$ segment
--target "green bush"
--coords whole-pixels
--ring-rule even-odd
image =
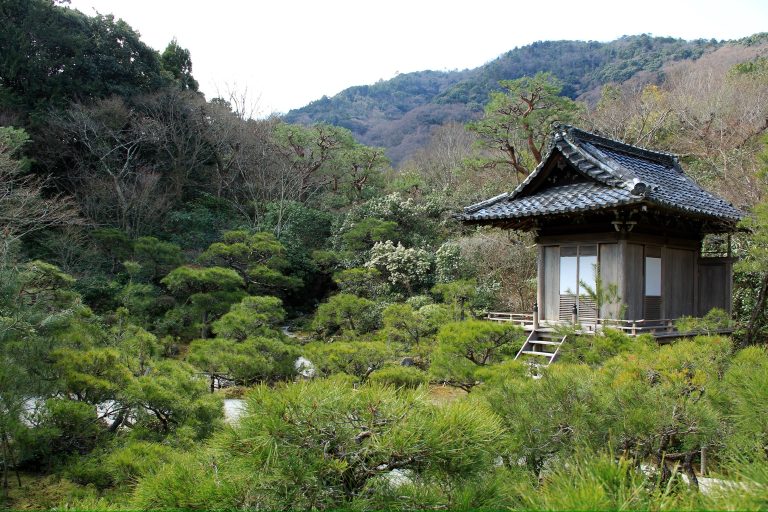
[[[415,295],[406,299],[406,304],[407,304],[416,310],[428,305],[434,304],[434,300],[428,295]]]
[[[336,341],[331,343],[315,342],[308,344],[304,347],[305,356],[311,361],[321,376],[328,376],[338,373],[343,373],[355,376],[359,379],[366,377],[374,370],[383,366],[394,357],[393,348],[388,344],[377,341]]]
[[[35,460],[41,466],[49,465],[71,454],[85,454],[91,451],[106,433],[98,421],[95,407],[86,403],[63,399],[48,399],[33,419],[34,427],[20,432],[21,460]]]
[[[727,461],[722,469],[724,477],[723,485],[714,485],[703,498],[703,503],[698,509],[721,510],[764,510],[768,509],[768,463],[764,456],[761,461],[751,457],[734,458]]]
[[[616,460],[611,454],[584,452],[575,457],[560,461],[547,473],[537,491],[526,496],[527,507],[536,510],[645,510],[659,506],[663,503],[670,505],[674,503],[668,489],[656,494],[651,491],[653,482],[631,461],[623,459]]]
[[[354,500],[349,507],[354,510],[511,510],[523,509],[527,495],[535,492],[533,474],[517,467],[495,467],[473,477],[456,479],[406,472],[393,477],[389,475],[381,475],[370,480],[363,491]]]
[[[215,334],[221,337],[238,341],[242,341],[251,336],[267,336],[275,334],[275,329],[284,321],[285,315],[282,300],[273,296],[249,296],[244,298],[238,303],[231,306],[229,311],[219,319],[212,323],[212,329]]]
[[[361,334],[373,331],[379,325],[379,319],[376,313],[376,305],[373,301],[350,294],[343,293],[332,296],[329,300],[318,307],[312,327],[319,333],[326,337],[341,331],[348,331]]]
[[[235,508],[235,503],[226,497],[231,487],[231,479],[213,478],[215,464],[200,453],[182,453],[176,455],[172,461],[161,466],[157,472],[141,480],[136,487],[130,506],[144,510],[167,509],[216,509]]]
[[[136,484],[140,479],[156,472],[166,463],[172,460],[176,451],[167,445],[143,441],[131,440],[126,445],[113,451],[104,457],[103,468],[110,473],[112,480],[119,485],[128,484]]]
[[[465,479],[478,477],[493,469],[496,447],[503,435],[500,420],[482,404],[465,402],[441,406],[431,404],[423,393],[366,384],[356,389],[336,379],[288,384],[274,388],[259,386],[249,394],[247,412],[233,428],[224,430],[214,440],[207,455],[203,452],[179,457],[139,483],[132,505],[141,508],[343,509],[364,499],[375,480],[385,478],[395,467],[418,480],[461,482]],[[413,508],[430,502],[415,495],[400,501],[402,508]]]
[[[634,337],[613,329],[606,328],[593,335],[574,335],[568,336],[566,342],[561,346],[558,357],[559,362],[584,363],[593,366],[599,366],[612,357],[622,353],[635,353],[639,354],[654,348],[656,344],[652,336],[647,334]]]
[[[679,319],[675,322],[676,329],[681,332],[700,332],[704,334],[711,335],[716,334],[719,330],[729,328],[732,324],[731,316],[724,310],[717,308],[712,308],[704,317],[698,318],[686,316]]]
[[[700,337],[693,340],[680,341],[638,354],[624,353],[609,360],[597,373],[602,383],[600,387],[602,404],[600,418],[604,423],[600,430],[610,432],[614,450],[638,461],[651,460],[659,470],[659,477],[665,485],[674,465],[678,464],[688,472],[693,472],[693,463],[702,446],[717,446],[723,438],[723,418],[709,397],[714,396],[718,388],[718,381],[727,366],[732,344],[726,337]]]
[[[768,354],[764,347],[752,346],[739,351],[734,357],[724,376],[716,398],[716,402],[729,423],[729,436],[725,439],[728,455],[743,460],[767,461],[768,455],[768,392]]]
[[[603,422],[602,384],[596,372],[583,365],[557,363],[545,369],[540,378],[534,379],[528,373],[526,365],[517,361],[510,361],[499,366],[501,371],[494,372],[479,389],[479,393],[502,419],[507,432],[507,441],[500,451],[505,459],[516,464],[521,463],[538,476],[551,461],[568,455],[582,445],[602,446],[607,440],[607,430]]]
[[[432,354],[432,364],[430,371],[433,379],[470,391],[479,382],[477,371],[513,357],[523,344],[525,337],[523,330],[518,326],[478,320],[469,320],[461,322],[452,322],[444,325],[437,334],[437,345]]]
[[[411,346],[419,344],[423,337],[434,333],[422,315],[408,304],[396,303],[390,305],[383,310],[382,315],[382,319],[384,330],[389,340],[397,343],[401,343],[407,346]]]
[[[223,417],[223,413],[221,400],[209,392],[206,382],[198,377],[194,368],[184,363],[172,360],[164,360],[157,363],[145,374],[133,380],[125,389],[126,400],[133,405],[134,421],[134,429],[140,430],[158,440],[184,427],[192,428],[196,439],[201,440],[211,435]]]
[[[101,457],[93,455],[82,457],[73,457],[70,464],[64,469],[64,475],[71,481],[81,485],[92,485],[99,489],[105,489],[115,484],[112,472],[104,465]]]
[[[397,388],[416,388],[427,383],[429,379],[427,373],[415,367],[397,366],[390,366],[374,371],[369,378],[370,382],[374,383],[391,385]]]

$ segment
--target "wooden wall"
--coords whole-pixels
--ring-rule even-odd
[[[689,240],[670,240],[644,235],[624,237],[614,233],[605,233],[600,235],[558,236],[540,237],[540,271],[543,275],[539,277],[539,310],[541,319],[556,320],[560,315],[559,275],[560,247],[578,245],[598,245],[600,272],[604,285],[617,283],[620,297],[626,307],[624,319],[650,319],[646,310],[645,283],[645,256],[661,257],[661,303],[659,308],[658,298],[649,298],[656,301],[653,308],[658,310],[658,317],[672,319],[687,315],[702,316],[715,306],[730,312],[732,303],[732,261],[726,258],[699,258],[697,242]],[[619,305],[603,305],[600,312],[602,318],[616,317],[619,312]]]
[[[696,252],[682,249],[675,249],[667,247],[662,250],[662,314],[664,318],[674,319],[683,316],[690,316],[695,315],[694,289],[697,285],[696,280]]]
[[[618,286],[619,280],[619,245],[615,243],[613,244],[600,244],[599,249],[599,263],[601,279],[604,287],[614,284]],[[620,311],[620,304],[615,304],[611,305],[605,304],[601,307],[600,318],[618,318]]]
[[[703,316],[713,308],[721,308],[730,313],[732,306],[732,262],[730,258],[699,258],[698,263],[698,301],[695,316]]]
[[[644,314],[643,308],[644,300],[645,274],[644,276],[644,249],[643,245],[627,243],[625,251],[625,259],[623,267],[624,275],[624,287],[622,295],[622,299],[626,306],[625,318],[630,319],[642,319]]]

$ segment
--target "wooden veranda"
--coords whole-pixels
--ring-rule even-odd
[[[606,328],[617,330],[631,336],[637,336],[643,334],[651,334],[661,342],[675,338],[696,336],[703,333],[699,331],[679,331],[676,326],[677,319],[632,320],[610,319],[580,319],[575,316],[569,321],[555,320],[539,320],[534,313],[489,312],[486,316],[486,320],[497,322],[512,323],[520,326],[528,333],[536,331],[554,331],[561,327],[571,326],[576,328],[577,333],[590,335],[597,333]],[[735,329],[728,327],[708,332],[712,334],[731,334]]]

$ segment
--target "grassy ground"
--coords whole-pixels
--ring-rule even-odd
[[[16,510],[39,509],[48,509],[56,507],[74,498],[84,497],[93,494],[94,491],[55,476],[43,476],[21,473],[22,484],[19,488],[15,475],[10,475],[9,481],[8,498],[4,504],[7,509]]]
[[[26,473],[21,473],[21,487],[19,487],[15,474],[9,480],[8,498],[4,501],[0,493],[0,510],[44,510],[71,506],[75,501],[86,500],[94,501],[99,497],[107,497],[109,502],[118,503],[127,502],[130,489],[126,487],[111,489],[100,492],[92,485],[83,486],[56,475],[44,476]]]
[[[463,390],[445,385],[432,384],[429,389],[428,398],[435,404],[446,404],[467,395],[467,392]]]

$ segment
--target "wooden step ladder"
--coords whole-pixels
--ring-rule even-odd
[[[556,358],[562,345],[566,340],[567,336],[563,336],[561,340],[554,331],[550,329],[534,329],[530,334],[521,348],[515,356],[515,360],[520,360],[524,356],[535,363],[541,366],[549,366]]]

